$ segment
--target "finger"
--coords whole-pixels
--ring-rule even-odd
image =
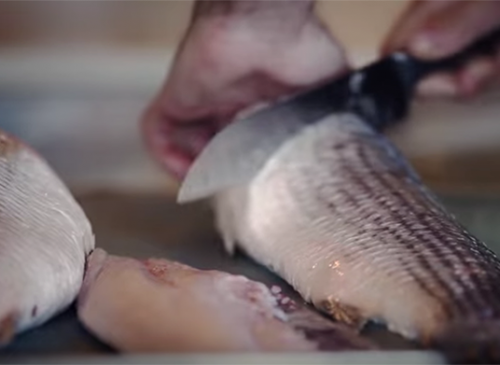
[[[213,136],[225,125],[233,119],[235,111],[222,108],[211,110],[203,114],[173,107],[168,92],[161,91],[156,98],[145,112],[141,120],[143,137],[146,145],[153,158],[164,168],[178,178],[182,178],[193,161],[201,152]]]
[[[179,149],[181,149],[192,155],[198,155],[215,133],[215,129],[213,127],[213,121],[207,118],[199,121],[195,125],[194,122],[188,123],[173,124],[171,121],[167,126],[166,122],[164,126],[160,126],[158,133],[164,138],[168,140],[168,143]]]
[[[441,1],[419,0],[414,0],[404,9],[403,13],[399,16],[397,21],[391,28],[381,47],[381,53],[385,55],[395,51],[403,49],[406,45],[411,35],[415,33],[431,15],[443,9],[454,5],[454,1]]]
[[[417,90],[420,97],[469,97],[476,94],[494,82],[498,67],[496,61],[493,57],[475,59],[462,69],[455,73],[443,73],[427,78],[420,83]]]
[[[464,48],[475,40],[491,31],[495,28],[500,25],[500,2],[496,1],[460,1],[447,8],[444,8],[430,16],[421,26],[409,36],[407,47],[408,51],[418,57],[428,59],[434,59],[448,56],[457,52]]]
[[[162,158],[158,160],[162,165],[171,175],[178,180],[184,179],[193,160],[193,157],[187,156],[184,152],[176,150],[175,148],[173,148],[164,151]]]
[[[459,87],[456,75],[449,73],[439,73],[421,81],[417,87],[417,96],[424,98],[451,98],[457,96],[459,92]]]
[[[495,75],[498,71],[496,63],[493,57],[481,58],[472,61],[459,72],[457,76],[458,90],[459,95],[464,96],[470,96],[474,95],[488,86],[492,84],[495,78]]]
[[[185,165],[189,163],[190,158],[189,153],[178,148],[171,143],[169,130],[168,126],[172,123],[161,111],[160,105],[156,99],[144,113],[141,119],[141,126],[142,134],[147,150],[150,154],[155,162],[172,174],[177,178],[181,177],[187,168]]]
[[[146,128],[144,133],[147,140],[148,148],[154,159],[159,165],[177,178],[182,179],[187,171],[195,156],[192,150],[194,146],[190,146],[189,143],[182,144],[182,142],[187,142],[187,140],[193,140],[193,138],[187,138],[183,141],[179,141],[172,138],[175,133],[173,132],[167,132],[164,125],[168,125],[169,121],[165,120],[160,122],[155,122],[155,128]]]

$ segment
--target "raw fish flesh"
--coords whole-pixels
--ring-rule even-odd
[[[70,305],[78,294],[83,278],[86,255],[94,248],[94,238],[90,224],[85,214],[68,189],[46,162],[34,151],[21,142],[0,131],[0,328],[0,343],[5,346],[15,334],[41,324]]]
[[[229,251],[238,246],[257,261],[267,266],[286,280],[308,301],[338,320],[360,327],[369,319],[386,323],[391,330],[424,343],[444,343],[448,338],[464,336],[471,342],[489,332],[494,332],[500,345],[500,263],[496,255],[461,225],[426,188],[411,167],[389,140],[378,134],[355,115],[346,113],[327,117],[306,129],[281,147],[248,185],[225,190],[213,198],[217,226]]]
[[[311,310],[302,308],[286,297],[277,298],[265,285],[243,277],[212,270],[199,270],[180,263],[161,259],[150,259],[143,261],[131,258],[108,255],[101,249],[96,249],[90,256],[82,290],[78,302],[78,317],[86,328],[104,342],[122,352],[201,352],[314,351],[320,349],[365,349],[376,348],[371,343],[357,336],[355,332],[325,319]]]

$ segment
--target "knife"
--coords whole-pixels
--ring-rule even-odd
[[[259,171],[273,153],[285,142],[306,127],[332,113],[345,112],[355,112],[376,130],[382,132],[403,120],[409,113],[416,86],[420,80],[435,72],[450,71],[459,67],[472,58],[493,53],[500,40],[500,29],[496,29],[454,56],[435,61],[425,61],[417,59],[407,54],[398,52],[335,80],[308,91],[295,95],[254,113],[247,117],[236,119],[216,135],[206,146],[190,168],[180,188],[177,198],[178,203],[185,203],[209,197],[222,190],[249,182]]]

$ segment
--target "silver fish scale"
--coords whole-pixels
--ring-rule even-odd
[[[351,206],[351,214],[341,213],[340,215],[347,223],[351,221],[357,222],[350,233],[357,238],[358,244],[368,243],[367,249],[373,248],[373,259],[383,250],[381,243],[397,244],[407,249],[406,254],[396,250],[394,254],[410,276],[418,281],[424,291],[438,299],[451,315],[474,316],[490,307],[495,315],[499,314],[500,295],[495,287],[499,281],[498,260],[473,237],[469,234],[425,191],[421,189],[420,182],[412,176],[411,172],[396,153],[386,153],[395,151],[381,137],[362,133],[353,134],[349,143],[334,144],[330,147],[337,151],[337,161],[339,169],[334,172],[343,177],[339,183],[350,191],[343,191],[357,206]],[[345,201],[325,197],[317,201],[332,205],[344,205]],[[396,271],[395,267],[387,267],[388,272]],[[369,244],[370,239],[377,244]]]
[[[230,227],[219,224],[219,228],[257,260],[265,263],[289,282],[307,299],[318,305],[328,301],[356,308],[362,316],[381,317],[397,331],[412,337],[414,330],[431,336],[444,326],[433,325],[433,320],[444,324],[467,320],[474,321],[500,317],[500,264],[495,254],[456,221],[422,183],[417,175],[392,144],[351,114],[325,118],[286,144],[273,156],[247,188],[219,197],[216,213],[229,209],[237,222]]]

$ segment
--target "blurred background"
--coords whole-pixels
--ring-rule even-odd
[[[145,153],[138,128],[138,118],[146,104],[160,86],[168,72],[174,51],[187,24],[192,5],[191,1],[144,1],[0,1],[0,126],[29,142],[43,154],[73,189],[105,187],[139,190],[164,190],[173,187],[167,176],[163,175]],[[497,120],[500,110],[497,95],[493,93],[470,102],[434,102],[418,103],[409,123],[393,135],[395,141],[413,162],[428,183],[437,189],[482,193],[497,190],[500,180],[500,165],[497,161],[497,143],[500,139],[500,124]],[[347,47],[352,61],[358,66],[375,59],[378,44],[408,1],[359,1],[320,1],[316,10]]]

